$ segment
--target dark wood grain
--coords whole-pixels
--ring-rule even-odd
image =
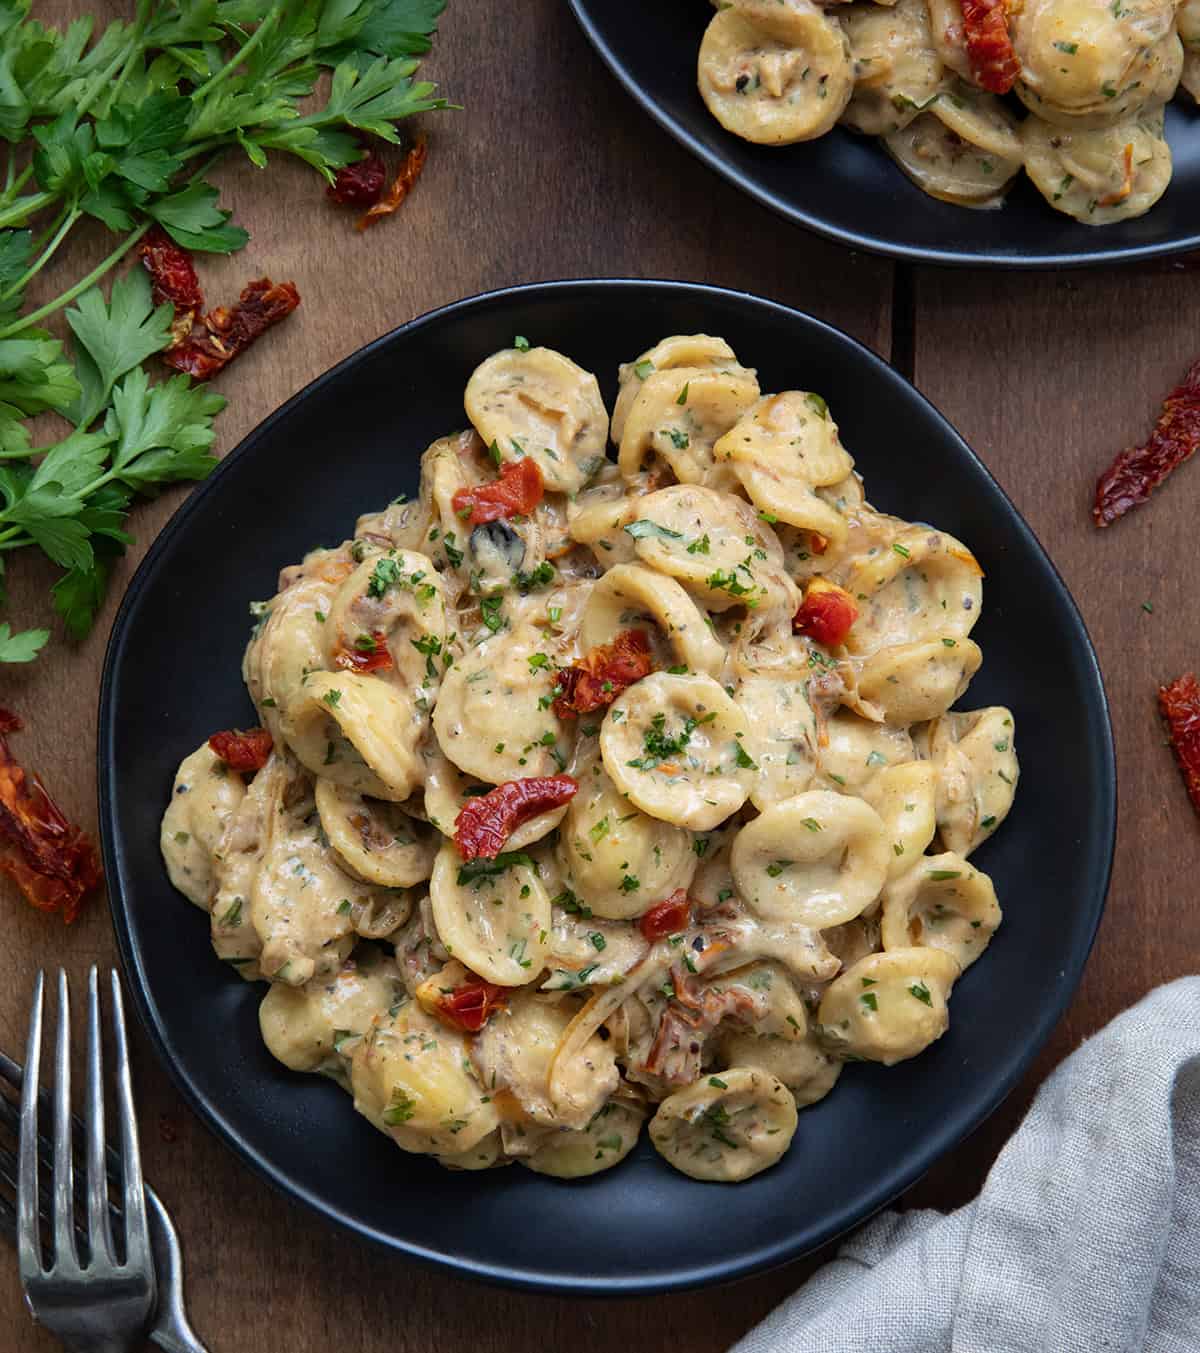
[[[886,262],[845,252],[785,225],[700,167],[632,105],[602,68],[559,0],[452,0],[428,72],[464,110],[427,119],[431,153],[425,174],[399,217],[360,237],[348,217],[329,206],[312,171],[282,162],[264,172],[230,161],[214,174],[253,241],[240,256],[201,263],[210,299],[230,298],[250,276],[294,277],[304,298],[300,311],[218,381],[231,403],[219,422],[219,450],[227,450],[277,405],[337,360],[416,314],[473,292],[525,281],[593,275],[683,278],[747,289],[814,312],[888,355],[893,270]],[[148,1174],[174,1212],[187,1252],[190,1303],[197,1327],[216,1353],[325,1353],[334,1346],[374,1353],[517,1353],[553,1345],[590,1353],[666,1348],[682,1328],[694,1353],[725,1348],[800,1280],[798,1267],[708,1294],[633,1302],[560,1301],[495,1291],[406,1265],[333,1232],[269,1191],[200,1126],[179,1098],[138,1031],[134,1053]],[[135,513],[136,545],[118,570],[104,615],[87,642],[72,647],[58,639],[30,671],[0,670],[0,700],[30,717],[18,748],[77,819],[95,828],[94,717],[104,647],[119,595],[150,540],[183,498],[177,491]],[[35,968],[63,963],[78,983],[90,963],[115,960],[107,906],[100,899],[69,933],[31,910],[0,880],[6,941],[0,953],[0,1046],[15,1051],[23,1042],[28,994]],[[28,1320],[12,1265],[0,1251],[0,1347],[22,1353],[58,1346]],[[11,619],[21,626],[44,620],[52,571],[24,558],[13,569]],[[54,275],[77,277],[102,250],[96,237],[70,243]],[[42,19],[59,22],[73,13],[119,14],[132,6],[59,1],[43,6]]]
[[[1090,507],[1097,477],[1117,451],[1146,437],[1162,399],[1200,351],[1190,305],[1200,299],[1200,276],[1192,272],[1133,271],[997,276],[919,272],[915,285],[915,381],[970,442],[1034,528],[1076,598],[1095,645],[1109,696],[1117,746],[1120,821],[1109,904],[1079,992],[1026,1082],[962,1149],[936,1167],[910,1196],[912,1202],[951,1206],[971,1196],[1048,1071],[1085,1038],[1156,985],[1195,970],[1200,959],[1200,912],[1194,903],[1194,882],[1200,874],[1200,832],[1156,715],[1157,686],[1200,664],[1200,559],[1195,526],[1200,488],[1200,463],[1184,467],[1149,503],[1104,532],[1092,526]],[[1037,634],[1027,635],[1030,663],[1037,663]]]

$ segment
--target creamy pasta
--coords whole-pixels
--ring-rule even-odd
[[[903,172],[927,194],[964,207],[995,208],[1023,169],[1051,207],[1093,227],[1143,215],[1163,196],[1172,175],[1172,158],[1163,130],[1163,108],[1178,92],[1194,102],[1200,92],[1200,5],[1190,0],[1030,0],[1003,7],[1016,82],[990,83],[972,65],[961,0],[853,0],[820,5],[809,0],[712,0],[716,7],[698,52],[698,87],[709,112],[731,133],[757,144],[780,147],[822,136],[838,123],[878,139]],[[987,91],[1012,86],[1009,98]]]
[[[242,671],[264,732],[215,739],[183,758],[162,823],[161,844],[172,883],[209,916],[215,952],[247,979],[268,982],[260,1019],[265,1044],[291,1070],[328,1075],[352,1094],[356,1109],[401,1147],[464,1170],[511,1163],[567,1179],[617,1166],[644,1127],[663,1160],[697,1180],[738,1181],[769,1167],[789,1149],[803,1109],[829,1094],[847,1060],[894,1063],[917,1055],[945,1032],[953,984],[983,953],[1002,919],[993,883],[970,859],[1008,815],[1018,776],[1012,715],[1002,707],[954,711],[982,658],[970,635],[982,608],[982,571],[966,545],[936,527],[891,517],[868,503],[832,411],[815,391],[766,392],[721,338],[676,334],[622,367],[611,421],[595,377],[563,355],[521,340],[479,365],[465,391],[471,430],[436,441],[423,456],[419,496],[359,518],[352,538],[283,569],[275,597],[257,604]],[[816,40],[802,5],[760,7],[777,40]]]

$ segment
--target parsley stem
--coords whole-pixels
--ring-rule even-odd
[[[43,191],[19,199],[5,210],[0,210],[0,228],[23,225],[33,216],[57,200],[58,193]],[[31,171],[27,170],[17,179],[18,184],[23,183]]]
[[[192,92],[191,99],[196,101],[210,94],[212,90],[230,76],[262,42],[279,19],[287,0],[278,0],[263,18],[252,36],[234,55],[230,60],[205,82]]]
[[[10,151],[4,189],[0,196],[0,200],[8,200],[19,191],[33,175],[34,170],[31,162],[18,176],[15,171],[15,156]]]
[[[11,337],[35,325],[41,320],[56,312],[85,292],[117,264],[120,260],[155,223],[148,219],[133,231],[108,255],[92,270],[56,299],[0,329],[0,339]]]
[[[5,550],[21,548],[29,544],[33,543],[30,537],[21,535],[23,528],[18,525],[12,525],[6,530],[0,532],[0,550]]]
[[[82,97],[72,108],[77,120],[82,118],[95,100],[110,84],[120,68],[128,59],[129,53],[123,49],[106,67],[95,75],[90,85],[86,87]],[[135,50],[138,44],[135,38]]]
[[[53,256],[82,213],[78,206],[65,207],[54,225],[49,228],[55,233],[34,263],[18,278],[0,291],[0,303],[16,294],[20,293]]]
[[[138,57],[142,54],[143,48],[142,35],[149,20],[153,0],[139,0],[135,25],[128,52],[121,72],[107,96],[104,107],[106,115],[116,104]]]

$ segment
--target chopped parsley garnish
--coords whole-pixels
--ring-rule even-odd
[[[690,444],[690,439],[688,434],[680,429],[672,428],[662,430],[677,450],[687,449]]]
[[[391,1127],[407,1123],[414,1115],[416,1108],[416,1101],[402,1090],[397,1089],[393,1093],[389,1106],[382,1113],[383,1122]]]
[[[868,992],[860,995],[859,999],[866,1008],[874,1012],[878,1012],[878,1001],[875,992]]]
[[[427,677],[431,680],[435,680],[439,674],[433,659],[442,652],[442,641],[433,635],[427,635],[419,639],[409,640],[415,650],[425,656]]]
[[[598,951],[603,951],[606,947],[606,938],[601,932],[590,932],[588,938],[594,948]]]
[[[679,406],[684,406],[687,402],[690,385],[690,382],[684,384],[675,402]]]
[[[737,577],[737,570],[717,570],[706,578],[706,585],[711,589],[724,591],[735,597],[750,597],[757,590],[753,584],[748,586],[740,582]],[[747,602],[748,606],[755,603]]]
[[[735,745],[735,764],[737,768],[754,770],[758,769],[757,764],[749,755],[741,743],[737,742]]]
[[[576,914],[585,919],[591,919],[592,913],[590,908],[580,902],[576,894],[570,888],[565,889],[552,899],[552,905],[560,906],[570,914]]]
[[[620,890],[624,893],[631,893],[640,889],[640,880],[635,876],[627,874],[623,876],[620,886]]]
[[[928,876],[929,879],[937,881],[954,879],[961,877],[961,871],[953,870],[930,870]]]
[[[524,353],[530,351],[530,342],[524,335],[515,335],[513,342],[513,347],[518,351]]]
[[[823,419],[828,417],[828,405],[824,398],[817,394],[813,393],[807,393],[805,397],[806,403]]]
[[[667,539],[682,539],[682,533],[665,527],[647,519],[639,519],[627,525],[622,529],[634,539],[640,539],[651,536]]]
[[[504,627],[506,622],[502,613],[503,600],[501,596],[483,597],[480,602],[480,607],[483,623],[493,633],[499,632]]]
[[[536,587],[551,583],[555,577],[555,570],[552,564],[548,561],[543,560],[536,568],[527,573],[518,570],[514,575],[514,581],[519,591],[524,594]]]
[[[706,555],[710,553],[710,536],[706,533],[687,546],[687,552],[690,554],[702,554]]]
[[[464,886],[486,878],[494,878],[505,872],[511,867],[521,865],[533,867],[533,859],[526,852],[503,852],[492,858],[482,857],[463,863],[457,872],[457,882],[459,886]]]
[[[368,583],[367,592],[369,597],[377,599],[382,598],[390,587],[397,585],[400,579],[401,571],[398,563],[393,559],[385,557],[378,560],[373,569]]]
[[[809,830],[813,832],[819,832],[823,830],[822,824],[813,817],[802,819],[802,824]]]
[[[716,1076],[711,1076],[708,1081],[708,1083],[711,1087],[723,1090],[728,1089],[728,1084]]]
[[[324,702],[331,707],[335,707],[339,705],[342,694],[342,690],[334,688],[327,691],[323,697]]]
[[[625,763],[634,768],[646,771],[652,770],[679,753],[686,747],[695,728],[716,718],[715,712],[698,719],[690,717],[685,719],[681,733],[668,736],[665,731],[666,715],[659,711],[651,718],[651,728],[643,735],[644,756]]]
[[[653,362],[648,359],[643,359],[635,364],[633,369],[635,374],[639,380],[644,381],[655,369]]]
[[[910,551],[906,546],[893,542],[892,547],[894,552],[906,559],[911,557]]]
[[[454,532],[446,532],[443,538],[443,544],[448,562],[454,568],[461,566],[464,556],[463,551],[456,547],[456,536]]]
[[[919,981],[908,987],[908,991],[912,996],[926,1004],[928,1006],[932,1007],[931,993],[928,987],[922,982]]]

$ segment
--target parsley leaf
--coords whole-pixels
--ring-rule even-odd
[[[8,622],[0,622],[0,663],[27,663],[33,660],[49,638],[49,631],[45,629],[31,629],[14,634]]]

